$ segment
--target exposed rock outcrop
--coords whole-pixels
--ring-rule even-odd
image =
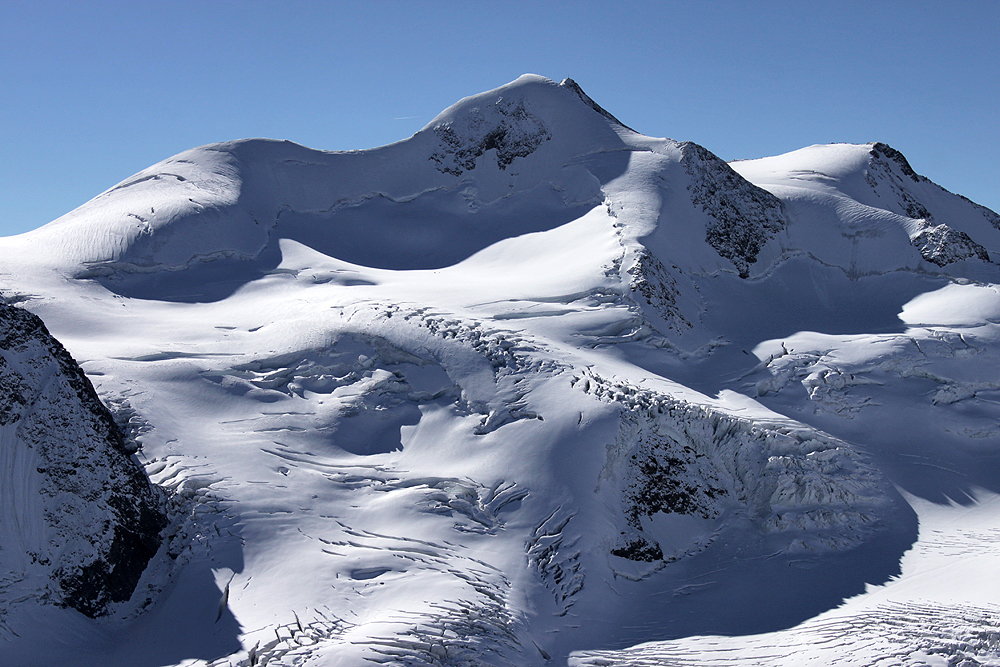
[[[0,304],[0,498],[4,510],[0,522],[0,567],[6,580],[46,582],[36,594],[60,606],[71,607],[92,618],[107,613],[110,603],[125,601],[130,597],[146,565],[161,544],[159,534],[167,522],[160,497],[133,456],[135,444],[127,442],[86,376],[64,347],[48,333],[40,318],[22,309]]]
[[[937,187],[927,179],[914,171],[903,154],[884,143],[873,143],[870,151],[872,158],[866,178],[877,193],[879,182],[886,183],[897,201],[893,208],[918,222],[915,233],[911,234],[911,244],[918,249],[925,260],[942,267],[951,263],[971,258],[976,258],[985,262],[990,262],[989,252],[965,232],[938,221],[933,213],[907,189],[909,182]],[[996,228],[1000,229],[1000,216],[988,209],[968,202]]]
[[[723,257],[731,261],[743,278],[749,277],[749,267],[754,264],[760,251],[766,243],[785,227],[785,215],[781,202],[777,197],[745,180],[725,162],[700,145],[685,141],[680,146],[683,164],[692,181],[689,189],[692,203],[714,220],[706,229],[706,241]]]
[[[522,158],[531,154],[544,142],[551,138],[551,132],[540,119],[528,111],[523,100],[514,101],[501,98],[489,107],[472,109],[466,116],[435,126],[433,131],[440,141],[441,148],[430,156],[439,171],[457,176],[476,167],[476,160],[488,150],[495,150],[497,167],[503,171],[517,158]]]

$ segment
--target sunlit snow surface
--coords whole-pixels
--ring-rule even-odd
[[[0,652],[6,665],[443,665],[872,664],[996,664],[997,632],[998,359],[1000,223],[996,215],[915,176],[899,155],[883,145],[825,146],[728,166],[698,146],[635,135],[569,85],[526,76],[503,88],[461,101],[408,141],[364,152],[325,153],[282,142],[254,140],[194,149],[152,167],[37,232],[0,240],[3,295],[36,312],[81,363],[109,407],[126,416],[151,480],[174,493],[174,525],[132,599],[113,616],[95,621],[30,596],[13,599],[0,579]]]

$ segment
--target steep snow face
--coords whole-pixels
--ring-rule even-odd
[[[5,292],[49,321],[129,428],[150,475],[178,507],[165,551],[141,585],[148,598],[99,628],[37,604],[38,626],[73,629],[51,642],[23,621],[3,653],[15,665],[76,658],[79,664],[126,664],[140,650],[158,664],[268,665],[545,665],[584,650],[581,664],[616,664],[641,654],[615,651],[635,644],[714,633],[743,637],[789,629],[900,573],[900,558],[918,537],[916,502],[896,489],[930,501],[974,496],[961,474],[996,492],[988,365],[967,369],[965,359],[992,359],[995,289],[965,279],[990,274],[995,233],[962,217],[989,213],[906,172],[903,159],[882,145],[815,147],[785,156],[729,165],[696,144],[644,137],[627,128],[568,80],[561,84],[529,75],[499,89],[461,100],[408,140],[370,151],[326,153],[283,142],[251,140],[198,148],[159,164],[39,231],[1,241]],[[924,463],[959,474],[929,485]],[[910,420],[912,399],[921,399],[922,416]]]
[[[112,603],[128,601],[147,562],[158,549],[161,530],[166,524],[160,500],[132,455],[136,445],[125,440],[107,409],[101,403],[87,378],[62,346],[50,336],[39,318],[21,309],[0,304],[0,465],[2,501],[0,563],[0,596],[4,609],[0,624],[8,632],[7,617],[18,614],[29,597],[76,609],[90,617],[107,614]]]

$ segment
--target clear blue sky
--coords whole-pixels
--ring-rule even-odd
[[[459,98],[499,86],[528,71],[558,80],[570,76],[619,119],[642,133],[698,142],[725,159],[773,155],[816,143],[885,141],[903,152],[918,172],[995,210],[1000,210],[1000,1],[922,2],[918,1],[776,2],[759,1],[569,2],[402,1],[336,2],[199,0],[74,2],[0,0],[0,235],[24,232],[46,223],[147,166],[195,145],[254,136],[288,139],[316,148],[335,150],[373,147],[406,138]]]

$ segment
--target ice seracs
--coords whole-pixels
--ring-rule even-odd
[[[30,632],[7,643],[13,660],[61,659],[86,644],[91,664],[127,664],[123,647],[154,646],[160,664],[277,664],[541,665],[573,659],[585,664],[632,660],[629,645],[711,634],[748,638],[793,628],[902,573],[900,560],[918,537],[918,498],[967,500],[995,486],[993,386],[979,361],[994,359],[992,293],[1000,235],[989,212],[918,177],[899,154],[883,145],[813,147],[784,156],[728,164],[697,144],[639,135],[591,99],[574,83],[527,75],[501,88],[460,100],[408,140],[376,149],[339,154],[261,138],[197,148],[157,164],[36,232],[1,240],[5,293],[40,315],[79,358],[103,399],[139,426],[132,431],[152,480],[178,503],[164,557],[146,575],[153,600],[142,614],[116,616],[95,640],[87,626],[34,600],[50,627],[74,627],[69,639],[46,643]],[[938,319],[939,302],[963,302]]]

